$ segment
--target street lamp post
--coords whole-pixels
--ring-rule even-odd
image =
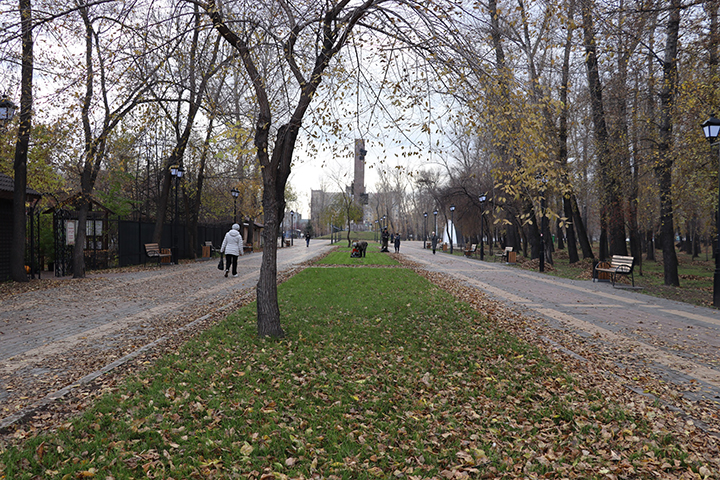
[[[175,179],[175,215],[172,231],[173,242],[172,251],[172,261],[174,264],[178,264],[179,257],[178,246],[178,200],[179,180],[183,177],[184,169],[182,165],[172,165],[170,168],[171,174]]]
[[[424,219],[424,230],[423,243],[423,247],[424,249],[427,248],[427,221],[428,213],[426,212],[423,213]]]
[[[720,308],[720,175],[719,175],[718,198],[718,209],[716,229],[718,230],[717,235],[717,248],[715,254],[715,266],[713,288],[713,305]],[[711,146],[716,146],[720,147],[720,142],[716,141],[720,133],[720,120],[716,118],[714,114],[711,114],[710,118],[701,124],[706,139],[711,142]],[[719,162],[720,160],[720,148],[719,150]]]
[[[455,205],[451,205],[450,207],[451,215],[451,229],[449,232],[450,250],[451,256],[453,253],[453,235],[455,231],[454,218]]]
[[[234,202],[234,223],[237,223],[237,199],[239,196],[239,191],[237,188],[233,187],[231,190],[231,194],[233,198]]]
[[[437,219],[438,211],[436,208],[433,212],[434,216],[434,230],[436,236],[437,234]]]
[[[374,221],[375,225],[375,233],[374,238],[376,243],[378,240],[378,228],[379,230],[378,224],[378,220],[376,220]]]
[[[483,224],[483,217],[484,203],[486,200],[486,195],[479,195],[480,209],[480,261],[484,260],[484,248],[483,239],[484,235]]]
[[[17,107],[5,94],[0,99],[0,123],[4,126],[10,122],[14,116],[15,111]]]
[[[293,246],[294,242],[293,243],[294,231],[294,212],[292,209],[290,213],[291,219],[290,234],[291,246]]]

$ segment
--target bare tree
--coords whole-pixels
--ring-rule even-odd
[[[678,262],[675,250],[675,233],[673,217],[672,177],[673,157],[671,150],[672,145],[673,111],[674,103],[678,81],[677,74],[677,59],[681,4],[681,0],[672,0],[668,18],[664,58],[662,62],[663,68],[663,86],[660,92],[661,107],[660,140],[655,170],[659,180],[661,211],[660,217],[664,267],[664,281],[665,285],[679,286]]]
[[[172,99],[164,99],[156,93],[156,98],[165,105],[166,118],[172,124],[175,135],[175,146],[166,160],[162,173],[161,191],[158,201],[153,241],[159,243],[162,236],[163,225],[167,210],[172,178],[170,166],[183,164],[183,159],[191,136],[194,130],[196,119],[204,102],[210,80],[230,59],[218,62],[220,54],[220,36],[207,35],[207,25],[203,25],[199,7],[194,6],[188,41],[186,45],[189,53],[184,62],[175,65],[176,70],[170,72],[171,78],[165,79],[169,84],[174,86],[175,94]],[[175,105],[174,109],[167,106],[168,102]],[[174,50],[176,46],[170,45],[168,50]],[[168,57],[173,54],[168,51]],[[197,185],[202,188],[202,182]],[[179,77],[180,81],[173,78]]]
[[[25,271],[26,203],[27,169],[27,158],[32,126],[33,82],[33,68],[34,64],[33,49],[33,17],[31,0],[20,0],[19,7],[19,12],[21,20],[21,30],[22,48],[20,116],[19,128],[15,151],[14,166],[13,223],[13,234],[11,248],[11,260],[10,265],[12,280],[26,282],[27,276]]]
[[[84,252],[86,240],[86,219],[91,204],[93,190],[104,159],[110,135],[121,122],[142,100],[153,84],[151,79],[156,69],[146,72],[147,76],[140,78],[125,77],[124,94],[118,95],[112,86],[118,79],[110,76],[111,69],[107,65],[113,61],[112,55],[114,51],[109,48],[110,39],[104,44],[103,28],[97,28],[95,24],[108,21],[119,26],[133,14],[133,4],[126,5],[120,12],[115,11],[112,19],[102,11],[94,12],[96,7],[86,4],[81,4],[78,9],[82,20],[85,37],[85,90],[82,102],[81,120],[84,140],[83,151],[79,167],[80,173],[80,195],[77,202],[78,212],[78,224],[76,239],[73,251],[73,274],[74,278],[85,277]],[[97,125],[94,121],[98,109],[103,113]],[[140,59],[130,59],[131,65]]]
[[[283,337],[277,294],[277,238],[285,209],[285,188],[290,172],[294,148],[306,113],[332,59],[343,48],[356,25],[377,4],[378,0],[366,0],[355,6],[348,0],[335,3],[309,4],[307,9],[281,1],[276,4],[268,2],[267,7],[273,11],[259,9],[257,4],[206,2],[201,3],[218,32],[239,53],[245,70],[253,85],[258,114],[254,138],[263,177],[264,247],[260,275],[257,287],[257,323],[259,336]],[[273,48],[277,48],[278,61],[283,61],[295,79],[297,91],[293,108],[285,122],[277,128],[272,145],[270,138],[273,126],[273,107],[266,79],[258,68],[260,55],[272,53],[253,42],[260,37],[264,40],[274,40]],[[312,40],[314,51],[301,48],[304,40]],[[269,38],[260,35],[262,30]]]

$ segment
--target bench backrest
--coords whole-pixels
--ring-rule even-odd
[[[513,247],[509,246],[510,247],[505,247],[505,252],[506,254],[513,251]]]
[[[612,268],[623,267],[620,269],[629,272],[632,270],[634,263],[634,257],[630,256],[612,255],[610,263]]]
[[[205,244],[205,246],[211,246],[213,245],[212,242],[213,241],[206,241]]]
[[[152,254],[153,253],[158,254],[160,253],[159,244],[157,243],[150,243],[144,245],[145,249],[148,254]]]

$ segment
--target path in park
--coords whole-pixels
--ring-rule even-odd
[[[528,315],[542,318],[547,328],[570,331],[580,335],[600,348],[611,347],[618,351],[618,362],[630,360],[680,388],[686,398],[694,400],[707,400],[720,406],[720,314],[718,310],[657,298],[635,291],[612,287],[610,283],[563,279],[505,264],[501,261],[479,261],[475,259],[424,250],[420,242],[403,242],[401,253],[427,270],[444,273]]]
[[[189,328],[199,321],[229,311],[254,297],[262,253],[252,253],[238,258],[238,278],[225,278],[217,268],[217,259],[118,273],[94,273],[83,279],[64,279],[54,286],[11,296],[0,301],[0,428],[11,424],[27,413],[64,395],[78,382],[87,382],[133,357],[142,348],[165,339],[184,327]],[[327,241],[313,240],[307,248],[303,240],[288,248],[278,248],[278,272],[289,272],[298,265],[332,249]]]
[[[24,415],[66,393],[79,383],[88,382],[177,333],[207,319],[219,318],[253,297],[262,255],[255,253],[239,258],[239,278],[226,278],[216,269],[216,261],[205,261],[120,273],[99,273],[80,280],[63,280],[56,286],[10,296],[0,301],[0,428],[11,425]],[[611,284],[561,279],[496,262],[471,259],[423,250],[420,242],[402,242],[401,254],[428,271],[444,273],[468,286],[478,289],[522,314],[543,319],[542,327],[578,335],[599,349],[619,351],[616,361],[631,363],[679,386],[688,399],[707,400],[720,406],[720,313],[715,310],[648,296],[638,292],[612,288]],[[333,248],[327,241],[313,240],[309,249],[302,244],[278,250],[278,272],[291,272],[296,266]],[[551,337],[548,330],[539,333]]]

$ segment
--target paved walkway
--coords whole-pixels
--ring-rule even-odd
[[[256,253],[239,258],[239,278],[226,278],[216,269],[216,261],[203,261],[126,273],[99,273],[80,280],[68,280],[56,287],[16,295],[0,302],[0,428],[9,425],[31,407],[63,395],[71,386],[107,371],[148,346],[213,315],[222,315],[252,298],[259,273],[261,254]],[[709,400],[720,405],[720,311],[652,297],[633,291],[612,288],[611,284],[568,280],[528,271],[499,262],[487,262],[423,250],[420,242],[402,242],[401,253],[429,271],[442,272],[528,315],[543,318],[547,328],[573,332],[600,346],[609,345],[628,354],[618,356],[618,363],[630,358],[665,379],[681,386],[688,398]],[[286,271],[333,248],[327,241],[313,240],[309,249],[303,243],[278,251],[278,272]]]
[[[403,242],[400,252],[428,270],[445,273],[529,315],[542,317],[550,328],[571,330],[594,342],[612,344],[624,351],[665,380],[679,385],[688,398],[710,400],[720,405],[720,314],[718,310],[653,297],[636,291],[613,288],[609,283],[563,279],[526,270],[499,262],[483,261],[423,250],[421,242]]]
[[[84,279],[65,279],[57,286],[12,296],[0,302],[0,428],[14,419],[23,411],[37,402],[46,403],[66,392],[68,387],[103,368],[108,369],[140,348],[171,335],[179,329],[220,310],[227,310],[253,298],[258,277],[262,253],[254,253],[238,258],[238,278],[225,278],[217,268],[217,260],[186,263],[123,273],[95,273]],[[332,248],[327,241],[314,240],[306,248],[304,240],[292,247],[278,249],[278,271],[283,272],[324,253]]]

